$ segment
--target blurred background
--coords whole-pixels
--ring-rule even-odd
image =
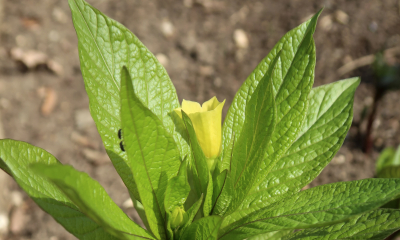
[[[400,145],[400,92],[397,86],[399,73],[400,35],[400,0],[267,0],[263,1],[245,0],[87,0],[92,5],[129,28],[156,56],[165,67],[177,89],[179,98],[202,102],[214,96],[221,100],[226,99],[225,115],[235,93],[253,69],[285,33],[308,19],[321,8],[326,7],[319,20],[315,36],[317,55],[315,86],[354,76],[362,76],[362,82],[356,93],[354,109],[354,122],[342,147],[329,165],[309,187],[327,183],[375,177],[375,162],[382,148]],[[0,0],[0,138],[10,138],[25,141],[45,149],[56,156],[60,161],[88,173],[102,184],[113,199],[132,219],[138,219],[130,201],[128,193],[108,158],[105,152],[88,108],[88,100],[79,66],[77,39],[66,0]],[[59,240],[75,239],[37,206],[8,175],[0,171],[0,240],[22,239]]]

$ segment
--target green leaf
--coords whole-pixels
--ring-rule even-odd
[[[173,230],[171,226],[171,215],[175,207],[179,207],[183,208],[185,202],[188,196],[191,189],[190,188],[187,177],[187,162],[186,157],[182,163],[181,163],[178,175],[172,178],[169,182],[165,193],[165,197],[164,204],[167,215],[168,222],[167,227],[169,234],[169,239],[173,239]]]
[[[292,233],[294,231],[292,230],[285,230],[283,231],[278,231],[265,233],[258,235],[247,238],[247,240],[281,240],[286,236]]]
[[[224,181],[222,191],[217,195],[216,196],[216,202],[215,202],[212,210],[212,214],[214,215],[218,215],[222,216],[226,213],[227,209],[231,202],[233,197],[235,196],[233,184],[233,181],[230,175],[228,170],[226,173],[226,177]],[[216,181],[222,181],[220,180],[216,179],[218,180]],[[221,175],[223,174],[222,172]]]
[[[147,108],[141,102],[134,92],[129,73],[124,66],[121,73],[121,113],[123,140],[133,174],[141,201],[144,207],[148,222],[152,232],[158,238],[165,238],[166,231],[165,227],[166,219],[164,205],[164,199],[165,193],[168,183],[178,172],[180,164],[179,152],[172,137],[164,128],[159,118]]]
[[[376,166],[376,170],[378,177],[390,178],[393,177],[397,178],[400,177],[399,173],[397,173],[400,166],[400,146],[399,146],[396,151],[392,148],[386,148],[381,154],[377,161]],[[389,169],[392,168],[394,169]]]
[[[247,102],[246,111],[246,118],[239,138],[233,149],[232,155],[231,168],[229,173],[234,194],[232,201],[227,210],[227,215],[237,209],[252,187],[264,156],[265,150],[274,131],[276,114],[275,104],[272,86],[272,82],[275,76],[275,71],[276,64],[279,60],[279,52],[273,62],[253,93],[249,102]]]
[[[231,169],[231,165],[233,149],[234,147],[235,134],[233,131],[230,142],[227,148],[225,148],[225,154],[224,154],[221,162],[218,162],[218,167],[219,173],[220,173],[227,169],[230,171]]]
[[[69,0],[74,25],[79,41],[79,54],[82,74],[85,81],[86,90],[89,97],[91,113],[108,154],[121,177],[131,193],[139,200],[136,187],[129,167],[130,163],[125,152],[121,151],[117,132],[121,128],[120,103],[120,75],[122,66],[126,66],[132,77],[135,93],[142,103],[152,111],[161,121],[168,133],[173,136],[182,156],[186,156],[190,149],[182,136],[185,132],[178,116],[171,114],[174,109],[180,106],[175,89],[164,68],[150,51],[141,43],[137,37],[121,24],[109,18],[83,0]]]
[[[213,196],[212,200],[213,208],[211,211],[211,213],[212,213],[215,206],[220,196],[221,196],[222,190],[225,186],[225,182],[226,184],[228,170],[226,169],[222,172],[216,177],[215,178],[213,182]]]
[[[245,81],[235,96],[224,122],[223,129],[223,149],[225,149],[229,143],[232,132],[241,133],[245,119],[245,112],[246,104],[249,100],[251,95],[275,58],[278,52],[280,52],[280,60],[277,64],[277,75],[273,80],[273,90],[277,107],[276,128],[277,129],[271,139],[272,144],[268,147],[267,157],[263,163],[259,172],[255,186],[259,186],[262,181],[274,164],[293,142],[298,134],[307,109],[307,98],[312,86],[313,82],[315,59],[315,48],[312,36],[320,11],[313,18],[287,33],[275,46],[268,55],[261,62]]]
[[[209,179],[207,187],[207,191],[206,193],[204,202],[203,207],[203,213],[205,217],[209,216],[211,212],[213,204],[213,192],[214,194],[213,187],[213,182],[211,173],[209,171]]]
[[[78,238],[84,240],[107,240],[114,239],[118,239],[104,231],[102,227],[84,214],[80,210],[69,198],[47,179],[32,171],[28,166],[32,164],[39,163],[50,165],[56,164],[61,166],[58,160],[48,152],[40,148],[36,147],[24,142],[7,139],[0,141],[0,167],[13,177],[19,185],[41,208],[49,214],[68,231]]]
[[[285,198],[281,201],[271,205],[252,214],[245,218],[228,225],[226,224],[233,221],[228,215],[224,220],[219,234],[222,239],[242,239],[246,237],[263,233],[281,230],[298,229],[325,226],[337,222],[343,221],[354,216],[374,209],[400,196],[400,179],[367,179],[357,181],[336,183],[324,185],[309,189]]]
[[[353,240],[383,240],[396,231],[400,229],[400,210],[383,209],[379,209],[358,216],[351,219],[349,221],[321,228],[311,229],[300,231],[284,238],[284,240],[292,240],[296,239],[303,240],[340,240],[344,239]]]
[[[384,168],[378,173],[377,177],[378,176],[380,178],[400,178],[400,166],[389,166]]]
[[[303,125],[296,140],[281,159],[277,163],[261,184],[263,187],[255,188],[247,197],[245,201],[242,205],[243,209],[253,208],[256,210],[266,206],[284,197],[287,192],[298,192],[303,187],[311,182],[319,174],[335,155],[343,143],[352,122],[354,93],[360,81],[357,77],[351,79],[339,81],[312,89],[309,96],[309,106],[306,117]]]
[[[82,212],[111,234],[121,239],[154,239],[154,237],[129,218],[112,200],[101,185],[87,174],[76,170],[72,166],[57,164],[50,165],[44,164],[35,164],[30,167],[37,173],[47,178],[63,192]]]
[[[165,199],[164,203],[165,209],[167,212],[171,213],[174,208],[178,206],[181,207],[183,206],[187,198],[190,191],[190,187],[188,183],[187,176],[187,160],[185,159],[181,164],[180,166],[178,175],[172,178],[168,183],[168,185],[165,194]]]
[[[180,240],[211,240],[215,239],[216,240],[217,238],[218,231],[222,221],[222,218],[219,216],[209,216],[200,219],[191,224],[182,234]]]
[[[387,148],[386,148],[381,152],[379,157],[376,163],[376,172],[379,176],[379,172],[384,168],[390,166],[395,154],[395,150],[393,148],[389,147]]]
[[[198,200],[190,207],[186,213],[187,213],[188,219],[186,223],[181,227],[180,232],[182,232],[183,233],[187,227],[189,227],[198,213],[202,204],[203,198],[204,195],[202,194]]]
[[[192,123],[190,119],[186,113],[182,110],[182,118],[187,130],[187,135],[189,136],[189,140],[190,146],[192,150],[193,163],[191,164],[194,172],[194,180],[200,188],[201,193],[205,194],[207,193],[207,189],[209,177],[209,171],[204,153],[199,143]]]
[[[282,66],[276,68],[281,70],[287,74],[274,78],[274,93],[277,110],[275,130],[271,138],[265,158],[257,177],[255,188],[263,187],[264,179],[276,163],[296,139],[306,116],[308,105],[308,96],[314,81],[314,71],[316,59],[315,52],[315,44],[313,38],[318,18],[322,10],[311,19],[306,32],[295,54],[292,53],[287,55],[281,54],[281,58]],[[293,43],[290,42],[283,45],[283,49],[293,49]],[[288,67],[287,72],[284,70]]]
[[[146,228],[146,229],[150,229],[149,223],[148,223],[145,211],[143,205],[137,200],[133,198],[135,197],[131,197],[132,201],[133,201],[134,207]]]

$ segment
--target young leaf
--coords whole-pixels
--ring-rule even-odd
[[[241,208],[246,209],[250,207],[257,209],[264,207],[281,198],[288,192],[297,192],[319,175],[325,166],[329,163],[341,146],[351,125],[353,114],[353,105],[354,93],[360,81],[357,77],[351,79],[339,81],[312,89],[309,96],[309,106],[305,120],[297,139],[265,178],[261,185],[269,187],[263,187],[255,188],[246,198]]]
[[[167,132],[172,135],[183,157],[188,154],[189,148],[181,134],[185,134],[181,126],[179,117],[169,113],[180,106],[175,89],[164,68],[150,51],[141,43],[137,37],[121,24],[109,18],[83,0],[69,0],[74,25],[79,41],[79,54],[82,74],[85,81],[85,86],[90,102],[90,110],[106,149],[117,171],[132,194],[139,200],[136,187],[129,167],[131,163],[127,159],[127,154],[120,150],[117,132],[121,128],[120,103],[120,75],[122,66],[126,66],[132,76],[135,93],[142,103],[152,111],[161,121]]]
[[[380,178],[400,178],[400,166],[389,166],[380,170],[380,172],[376,175]]]
[[[245,119],[245,112],[246,104],[259,82],[267,71],[279,51],[280,53],[280,60],[277,64],[276,68],[280,70],[277,74],[277,77],[273,79],[273,89],[277,108],[276,129],[280,130],[275,132],[271,139],[273,144],[270,144],[268,152],[268,158],[263,162],[255,185],[258,186],[268,172],[279,158],[287,149],[295,139],[302,123],[307,109],[307,97],[312,86],[313,82],[315,59],[315,47],[312,37],[320,11],[313,18],[287,33],[275,46],[250,75],[246,80],[237,93],[228,111],[223,127],[223,149],[225,149],[229,143],[232,132],[241,133]]]
[[[182,234],[180,240],[210,240],[217,239],[218,231],[222,221],[222,218],[219,216],[209,216],[200,219],[191,224]]]
[[[342,182],[324,185],[309,189],[287,197],[283,200],[258,211],[250,215],[246,218],[236,221],[229,216],[226,217],[220,231],[220,238],[233,240],[263,233],[281,230],[298,229],[325,226],[337,222],[343,221],[352,217],[376,208],[400,196],[400,179],[367,179],[363,180],[348,182]]]
[[[189,137],[190,146],[192,150],[193,163],[191,164],[194,169],[194,175],[195,179],[194,180],[200,188],[201,193],[206,194],[207,190],[208,183],[209,177],[209,170],[206,161],[206,157],[198,142],[194,128],[192,123],[190,119],[186,113],[182,110],[182,118],[187,130],[187,134]]]
[[[179,152],[172,137],[164,128],[158,117],[142,104],[134,92],[131,79],[129,73],[124,66],[121,72],[121,113],[122,129],[125,149],[127,153],[134,179],[137,185],[138,192],[142,203],[144,207],[148,222],[152,232],[158,238],[165,238],[166,231],[165,227],[166,219],[164,205],[164,196],[168,183],[172,177],[176,176],[180,165]]]
[[[346,239],[351,240],[381,240],[385,239],[400,228],[400,210],[384,209],[378,209],[373,211],[357,216],[347,221],[348,222],[339,223],[321,228],[309,229],[297,232],[283,238],[285,240],[342,240]]]
[[[203,208],[203,213],[205,217],[209,216],[211,212],[213,204],[213,200],[212,202],[213,196],[213,192],[214,194],[213,187],[213,182],[211,173],[209,171],[209,177],[208,181],[207,190],[205,197]]]
[[[381,154],[376,164],[376,170],[378,177],[389,178],[393,177],[396,178],[400,177],[400,171],[399,173],[400,165],[400,146],[399,146],[396,151],[392,148],[386,148]]]
[[[190,187],[188,183],[187,176],[187,160],[185,159],[181,164],[178,175],[172,178],[168,183],[168,185],[165,194],[165,199],[164,203],[165,209],[167,212],[172,212],[173,208],[179,206],[179,207],[183,206],[187,198],[190,191]]]
[[[379,157],[376,163],[376,173],[380,174],[379,173],[382,169],[391,165],[391,162],[395,154],[395,150],[393,148],[389,147],[387,148],[386,148],[381,152]]]
[[[203,198],[204,195],[202,194],[198,200],[190,207],[186,213],[187,213],[188,219],[186,223],[180,228],[180,232],[184,232],[186,228],[190,226],[193,221],[195,217],[198,213],[202,204]]]
[[[86,215],[102,227],[112,235],[121,239],[154,239],[154,237],[129,218],[112,200],[101,185],[90,177],[85,173],[75,170],[72,166],[57,164],[52,165],[42,164],[35,164],[30,167],[37,173],[47,178],[54,184]]]
[[[272,82],[275,75],[275,69],[276,65],[279,60],[279,52],[273,62],[253,93],[249,102],[247,102],[246,111],[246,118],[239,138],[233,149],[231,167],[229,174],[234,194],[232,201],[227,210],[227,215],[237,209],[252,187],[264,156],[265,150],[274,131],[275,126],[276,110],[272,86]]]
[[[36,147],[24,142],[7,139],[0,141],[0,167],[15,179],[19,185],[41,208],[49,214],[68,231],[78,238],[86,240],[116,240],[118,239],[108,233],[98,224],[81,212],[78,206],[74,204],[71,200],[52,183],[48,179],[44,178],[31,170],[28,166],[37,163],[52,165],[56,164],[62,166],[56,158],[46,151],[40,148]]]

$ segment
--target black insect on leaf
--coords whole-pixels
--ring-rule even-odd
[[[118,131],[118,135],[119,139],[122,139],[122,129],[119,129]]]

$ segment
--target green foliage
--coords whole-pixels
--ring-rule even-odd
[[[390,147],[385,149],[382,152],[379,157],[376,164],[376,172],[378,177],[383,178],[400,178],[400,146],[395,150]]]
[[[356,240],[360,239],[367,240],[378,240],[385,239],[390,235],[397,230],[400,220],[400,210],[382,209],[377,209],[355,217],[347,221],[320,228],[303,230],[282,238],[282,240],[322,240],[330,240],[347,239]]]
[[[220,239],[282,240],[287,239],[383,239],[400,228],[400,211],[377,208],[400,197],[400,179],[390,179],[400,173],[400,150],[389,149],[383,153],[377,165],[378,176],[385,178],[328,184],[302,191],[303,187],[312,181],[332,159],[342,144],[351,125],[354,93],[361,80],[352,78],[314,88],[315,46],[313,37],[320,11],[308,21],[287,33],[282,38],[249,76],[237,93],[223,123],[221,156],[211,160],[216,162],[215,169],[209,169],[206,157],[200,145],[192,121],[183,110],[181,119],[174,111],[179,105],[175,89],[165,70],[149,50],[125,27],[101,13],[83,0],[69,0],[74,24],[79,40],[78,46],[82,72],[90,102],[90,110],[110,159],[130,192],[134,205],[145,224],[146,230],[130,220],[110,198],[102,187],[87,175],[61,163],[45,151],[26,143],[12,140],[0,140],[0,168],[12,176],[36,203],[77,238],[86,240],[133,239],[203,240]],[[122,140],[118,136],[118,130],[122,128]]]

